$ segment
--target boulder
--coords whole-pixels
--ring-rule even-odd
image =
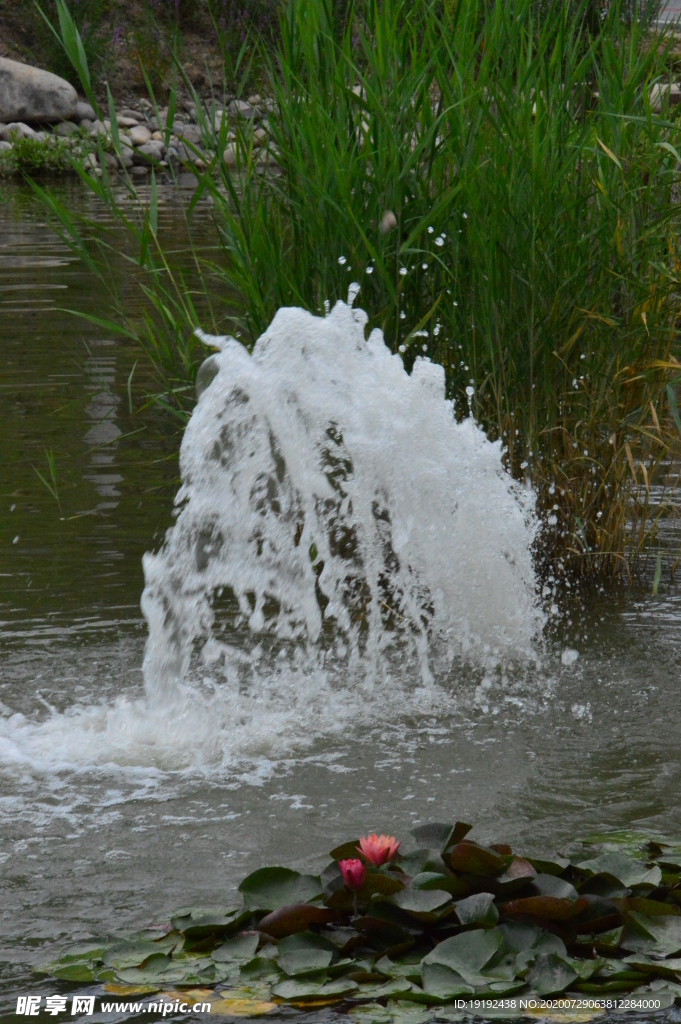
[[[13,148],[13,144],[10,142],[4,140],[0,140],[0,153],[11,151]]]
[[[78,96],[72,85],[63,79],[49,72],[5,58],[0,58],[0,119],[7,122],[14,121],[48,122],[71,119],[76,113],[78,104]]]

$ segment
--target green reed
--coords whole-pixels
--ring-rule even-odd
[[[512,473],[534,485],[545,525],[538,554],[547,570],[596,573],[627,571],[656,536],[657,516],[675,511],[668,467],[680,437],[670,408],[681,373],[677,349],[679,187],[678,118],[666,99],[659,114],[650,109],[650,89],[668,78],[671,36],[649,33],[618,1],[609,5],[597,32],[590,31],[586,6],[518,0],[360,0],[345,9],[341,28],[328,0],[294,0],[282,15],[278,49],[261,55],[276,110],[270,117],[270,138],[280,173],[262,174],[249,123],[237,126],[237,168],[225,165],[226,132],[203,112],[204,141],[214,155],[196,194],[211,193],[221,252],[195,266],[197,279],[217,283],[230,300],[230,328],[252,345],[280,306],[296,304],[321,314],[325,303],[345,298],[352,281],[361,283],[359,302],[408,366],[424,354],[445,366],[448,390],[461,417],[471,408],[491,439],[501,438]],[[196,369],[195,310],[171,273],[147,211],[127,223],[137,240],[151,309],[145,343],[160,367],[180,381]],[[106,177],[92,186],[124,217]],[[384,232],[386,210],[394,215],[395,228]]]

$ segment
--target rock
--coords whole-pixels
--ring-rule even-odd
[[[139,146],[144,145],[150,141],[152,137],[152,134],[149,129],[142,125],[138,125],[131,128],[129,134],[134,145]]]
[[[106,135],[107,131],[104,123],[100,120],[96,119],[89,130],[90,135],[94,137],[98,135]]]
[[[10,142],[4,140],[0,140],[0,153],[11,151],[13,148],[13,144]]]
[[[261,147],[265,145],[268,139],[268,135],[266,131],[261,128],[257,128],[254,133],[254,147]]]
[[[104,159],[106,163],[108,168],[112,170],[117,170],[119,165],[118,158],[113,154],[105,151],[104,155]]]
[[[236,147],[233,145],[229,145],[225,147],[223,158],[227,167],[234,168],[237,166],[237,158]]]
[[[162,142],[158,140],[152,139],[143,145],[137,148],[134,152],[134,162],[137,164],[160,163],[165,154],[165,148]]]
[[[89,153],[85,158],[83,162],[84,169],[92,173],[101,173],[101,168],[100,168],[96,157],[94,153]]]
[[[139,125],[138,119],[122,114],[117,115],[117,121],[119,128],[131,128]]]
[[[46,71],[5,58],[0,58],[0,119],[8,121],[21,121],[46,122],[70,119],[75,115],[78,104],[78,96],[72,85],[56,75]]]
[[[254,116],[255,110],[252,105],[242,100],[232,100],[229,105],[229,113],[233,116],[249,119]]]
[[[73,121],[62,121],[56,127],[55,132],[58,136],[65,137],[70,136],[79,132],[79,127]]]
[[[11,142],[19,138],[33,138],[36,134],[34,130],[22,122],[12,122],[5,125],[0,133],[0,138]]]
[[[87,102],[80,100],[77,103],[75,114],[73,116],[73,120],[80,124],[83,120],[94,121],[96,118],[96,114],[92,106]]]
[[[135,165],[132,168],[132,175],[144,175],[148,172],[149,168],[147,166]]]
[[[660,113],[665,99],[668,95],[670,106],[673,106],[681,102],[681,87],[675,83],[657,83],[651,88],[649,96],[651,109],[656,113]]]
[[[145,120],[145,116],[139,111],[132,108],[122,108],[117,114],[120,123],[120,118],[127,117],[132,119],[139,123]]]
[[[85,129],[89,131],[94,127],[94,121],[87,119],[83,119],[79,125],[80,128]]]
[[[178,138],[193,145],[198,146],[201,142],[202,137],[200,128],[196,125],[183,125],[180,129],[179,125],[176,129],[176,133]]]
[[[133,166],[134,158],[134,149],[122,145],[120,151],[118,161],[121,167],[128,169]]]
[[[152,133],[151,138],[154,140],[158,141],[162,141],[164,137],[162,133],[161,132],[157,130]]]

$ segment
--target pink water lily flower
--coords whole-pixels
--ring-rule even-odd
[[[358,858],[351,859],[339,860],[338,865],[344,882],[347,887],[354,891],[360,889],[364,881],[366,874],[366,868]]]
[[[395,837],[383,835],[378,836],[374,833],[366,837],[360,837],[358,850],[369,862],[378,867],[390,861],[395,855],[400,845],[400,842],[396,842]]]

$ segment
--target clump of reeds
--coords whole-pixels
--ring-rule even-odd
[[[471,387],[473,412],[490,437],[502,439],[511,471],[534,485],[545,524],[538,554],[548,572],[615,573],[630,567],[655,538],[654,488],[665,482],[679,432],[674,389],[681,375],[677,349],[679,186],[678,122],[666,96],[658,113],[651,109],[650,90],[666,78],[670,36],[646,32],[628,4],[610,3],[594,32],[584,6],[517,0],[360,0],[345,9],[341,31],[328,0],[295,0],[282,16],[279,50],[265,56],[269,88],[277,103],[268,128],[279,174],[261,174],[246,126],[237,127],[237,168],[223,161],[227,133],[207,120],[215,156],[200,185],[211,192],[222,252],[204,272],[217,276],[231,297],[234,324],[246,343],[254,341],[280,306],[296,304],[321,313],[327,300],[345,299],[350,281],[361,283],[360,303],[408,367],[423,354],[443,364],[459,415],[467,415]],[[173,344],[163,357],[187,370],[192,310],[173,293]],[[142,246],[157,311],[174,288],[157,250]]]

